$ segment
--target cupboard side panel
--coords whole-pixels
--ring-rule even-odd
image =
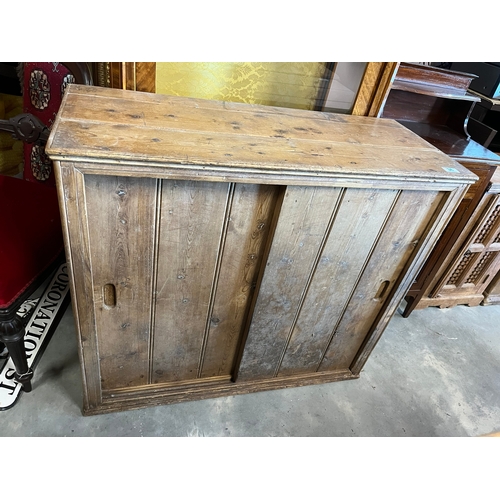
[[[214,283],[217,279],[218,263],[226,217],[232,194],[232,185],[227,183],[164,180],[162,190],[157,273],[155,324],[152,383],[160,383],[196,379],[199,375],[207,338],[208,325],[213,304]]]
[[[149,369],[149,347],[152,287],[156,191],[156,179],[141,179],[86,175],[85,191],[93,275],[94,302],[101,373],[101,382],[103,390],[138,386],[147,384]]]
[[[442,193],[403,191],[400,196],[378,242],[371,258],[359,282],[343,317],[337,328],[321,363],[318,367],[318,371],[328,371],[348,368],[391,294],[394,287],[398,283],[402,273],[429,225],[430,220],[442,201]]]
[[[299,310],[306,289],[315,267],[333,217],[343,190],[319,187],[302,187],[288,186],[286,190],[265,268],[237,375],[238,380],[247,380],[274,377],[279,366],[282,353]]]
[[[399,192],[395,190],[380,190],[348,189],[344,196],[323,252],[320,258],[281,364],[278,376],[315,372],[329,343],[335,327],[340,320],[375,244]]]
[[[65,239],[66,256],[70,275],[71,296],[76,329],[77,333],[83,385],[83,404],[84,410],[91,410],[101,405],[102,399],[97,341],[95,330],[95,321],[92,280],[92,270],[89,245],[85,200],[84,177],[81,172],[77,170],[72,162],[56,162],[55,174],[57,181],[62,223]]]
[[[208,337],[200,374],[202,378],[232,374],[236,351],[240,340],[261,264],[279,189],[274,186],[242,184],[236,184],[229,217],[213,310],[210,319]]]

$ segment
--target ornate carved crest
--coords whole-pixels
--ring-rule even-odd
[[[44,149],[45,148],[34,144],[31,154],[31,166],[33,175],[36,179],[40,181],[44,181],[48,179],[52,170],[52,162],[45,153]]]
[[[33,70],[30,75],[29,88],[31,104],[37,109],[42,110],[48,107],[50,99],[50,84],[47,77],[46,73],[41,70]]]

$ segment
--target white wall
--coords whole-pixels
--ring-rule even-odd
[[[350,113],[352,109],[357,92],[366,67],[367,62],[338,62],[336,68],[334,76],[326,102],[324,111],[343,113]]]

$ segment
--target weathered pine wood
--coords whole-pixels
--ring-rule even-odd
[[[354,375],[359,375],[370,355],[380,339],[388,323],[401,302],[401,298],[407,294],[410,287],[415,280],[420,269],[429,256],[435,243],[451,219],[459,203],[468,187],[464,186],[450,193],[440,193],[441,201],[434,214],[429,220],[426,230],[415,252],[394,287],[394,291],[387,301],[356,355],[349,368]]]
[[[84,383],[84,414],[93,414],[166,403],[357,378],[362,367],[448,220],[475,176],[392,121],[195,100],[130,92],[69,86],[51,135],[47,151],[55,160]]]
[[[222,239],[233,186],[226,183],[208,183],[198,184],[179,181],[164,181],[162,193],[161,226],[159,240],[157,288],[155,305],[156,313],[153,359],[153,383],[197,378],[203,356],[212,312],[215,289],[214,275],[221,273],[218,258],[222,251]]]
[[[153,383],[231,375],[236,351],[246,316],[269,227],[269,220],[273,213],[276,191],[274,187],[246,185],[232,186],[214,183],[204,185],[176,181],[164,184],[161,213],[156,304],[156,318],[153,357]]]
[[[215,166],[231,168],[240,167],[250,175],[253,168],[278,175],[283,172],[345,175],[349,171],[358,176],[386,176],[398,179],[403,175],[415,178],[431,180],[446,179],[450,181],[465,180],[469,172],[439,152],[395,122],[367,118],[363,121],[353,116],[341,116],[317,112],[232,103],[223,103],[135,92],[131,97],[124,91],[96,87],[93,94],[88,92],[88,87],[73,86],[74,91],[65,94],[64,107],[68,114],[58,118],[55,128],[64,126],[64,135],[54,134],[47,145],[52,155],[59,156],[63,150],[65,157],[87,158],[149,163],[156,162],[168,168],[169,163],[192,166],[203,165],[205,174],[209,174]],[[122,116],[135,102],[140,102],[142,111],[134,113],[125,121]],[[244,117],[249,116],[259,124],[253,133],[245,129]],[[196,116],[195,110],[201,107],[211,109],[210,115]],[[86,114],[86,110],[94,110],[93,119],[80,117],[79,113]],[[232,119],[227,109],[240,112],[240,119]],[[445,168],[451,169],[447,178],[441,175]],[[105,117],[106,113],[117,114],[114,120]],[[157,112],[160,105],[165,106],[165,113]],[[310,129],[307,136],[303,138],[303,128]],[[426,170],[418,168],[423,162],[427,164]],[[95,106],[99,106],[99,115],[95,113]],[[311,119],[315,120],[315,126],[311,127]],[[214,130],[206,130],[209,123]],[[181,115],[177,124],[174,118]],[[257,132],[261,126],[264,132]]]
[[[373,255],[362,274],[343,317],[333,333],[333,337],[318,367],[318,371],[327,371],[349,368],[354,358],[384,305],[403,270],[408,263],[429,223],[429,216],[441,202],[441,197],[436,193],[421,193],[413,191],[400,194],[389,216],[382,233],[374,248]]]
[[[156,200],[156,179],[136,179],[119,177],[85,176],[85,193],[88,222],[90,257],[92,264],[93,298],[100,359],[101,384],[103,389],[142,385],[147,383],[149,371],[149,346],[151,331],[150,325],[154,247],[155,206]],[[115,304],[106,302],[104,294],[106,285],[113,288]]]
[[[236,184],[229,218],[214,303],[209,325],[208,339],[200,372],[201,378],[233,374],[238,345],[242,335],[261,266],[274,212],[279,195],[278,190],[275,186]]]
[[[70,162],[63,165],[55,163],[55,173],[59,188],[58,192],[61,214],[62,227],[65,238],[65,246],[70,282],[73,311],[79,336],[79,357],[81,365],[84,394],[84,408],[91,410],[98,407],[102,402],[102,392],[99,373],[99,353],[97,343],[97,334],[94,327],[95,319],[93,296],[92,271],[84,194],[84,177]]]
[[[306,288],[314,270],[319,253],[324,245],[327,233],[342,195],[342,190],[334,190],[319,187],[314,188],[288,187],[282,204],[279,218],[261,285],[243,355],[238,371],[238,380],[244,380],[274,377],[279,365],[284,347],[288,341],[289,334]]]
[[[306,295],[297,312],[298,317],[294,325],[280,365],[276,372],[278,376],[299,373],[315,372],[319,366],[332,334],[347,307],[356,285],[370,257],[373,246],[398,195],[397,190],[362,190],[348,189],[343,195],[342,203],[335,218],[330,234],[316,267]]]
[[[83,415],[94,415],[175,403],[252,393],[262,391],[297,387],[327,383],[331,382],[357,379],[360,375],[355,375],[349,370],[326,373],[303,374],[294,376],[246,382],[221,384],[220,378],[214,382],[210,378],[192,385],[177,386],[171,385],[167,386],[157,385],[128,390],[117,390],[106,393],[103,401],[98,409],[83,407]]]

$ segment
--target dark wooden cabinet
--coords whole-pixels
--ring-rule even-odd
[[[69,86],[46,149],[55,162],[84,382],[84,414],[92,414],[173,402],[356,378],[436,241],[475,176],[454,161],[393,120],[389,120],[157,95],[112,89]]]
[[[478,231],[483,220],[480,211],[484,204],[484,198],[492,185],[491,179],[500,163],[500,157],[471,138],[468,129],[472,113],[480,98],[468,91],[468,86],[475,76],[423,65],[401,63],[380,116],[394,119],[464,166],[479,177],[470,188],[406,296],[404,316],[408,316],[412,310],[427,307],[431,305],[446,307],[459,304],[478,305],[483,298],[477,287],[467,286],[456,294],[456,287],[443,285],[444,281],[454,273],[467,249],[461,247]],[[486,281],[480,289],[484,290],[494,275],[492,268],[482,276]],[[487,267],[495,263],[488,259],[482,263]]]

